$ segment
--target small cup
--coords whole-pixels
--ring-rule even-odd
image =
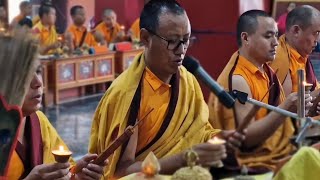
[[[60,163],[64,163],[68,162],[69,159],[72,154],[72,152],[67,150],[64,150],[63,146],[59,146],[59,150],[53,150],[52,153],[53,154],[56,161],[56,162]]]

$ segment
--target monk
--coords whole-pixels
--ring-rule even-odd
[[[125,39],[125,36],[124,29],[121,29],[121,27],[117,22],[117,16],[113,9],[105,9],[103,13],[103,18],[102,16],[103,21],[99,24],[97,26],[95,29],[95,36],[99,36],[99,34],[102,34],[106,43],[108,44],[112,43],[119,42]]]
[[[320,29],[320,12],[316,8],[309,6],[301,6],[296,8],[289,13],[287,17],[286,26],[286,33],[279,38],[279,46],[277,49],[277,54],[275,60],[271,63],[271,67],[276,71],[277,71],[277,75],[284,89],[286,96],[292,92],[298,92],[298,80],[297,69],[305,69],[306,79],[307,83],[311,83],[313,85],[311,91],[319,89],[319,85],[317,81],[313,67],[309,58],[308,57],[312,52],[315,48],[319,39]],[[312,93],[312,96],[315,97],[319,94],[319,90]]]
[[[128,32],[128,38],[129,36],[132,41],[136,40],[140,41],[140,18],[137,18],[133,23],[130,28]],[[144,4],[146,4],[151,0],[144,0]]]
[[[84,24],[86,20],[86,16],[84,7],[80,6],[81,5],[76,5],[71,8],[70,13],[71,16],[73,21],[73,25],[72,25],[68,28],[67,32],[71,34],[72,36],[73,45],[74,49],[76,49],[81,47],[84,45],[86,45],[90,47],[93,47],[97,45],[97,43],[94,38],[94,36],[90,33],[92,32],[88,32],[86,26],[85,28]]]
[[[237,39],[239,50],[234,53],[226,66],[218,78],[218,83],[230,91],[237,90],[247,93],[249,97],[283,109],[293,111],[296,107],[297,93],[288,94],[286,101],[282,87],[273,70],[265,63],[274,60],[278,43],[277,38],[278,30],[275,21],[266,12],[258,10],[252,10],[244,13],[239,17],[237,28]],[[274,112],[269,112],[265,109],[260,109],[252,119],[248,127],[245,141],[243,143],[242,152],[237,153],[235,167],[245,165],[249,168],[249,173],[263,173],[275,169],[278,160],[288,155],[296,149],[290,143],[290,139],[295,131],[292,122],[282,115]],[[232,129],[236,129],[244,120],[252,105],[247,103],[244,105],[236,102],[234,109],[227,109],[211,94],[209,102],[210,121],[214,128],[219,128],[227,130]],[[310,107],[311,96],[306,94],[306,101]]]
[[[11,179],[43,179],[47,180],[54,179],[69,179],[71,174],[69,173],[70,165],[83,170],[73,176],[74,179],[101,179],[104,164],[100,165],[96,165],[89,162],[97,158],[97,154],[88,154],[76,163],[72,160],[72,157],[68,163],[56,163],[51,151],[59,148],[60,144],[66,149],[68,149],[66,145],[60,137],[45,115],[40,110],[43,90],[42,73],[41,65],[39,66],[32,80],[27,94],[22,107],[23,119],[20,131],[18,137],[18,143],[16,148],[10,161],[8,178]]]
[[[41,6],[44,5],[53,6],[52,1],[53,0],[42,0],[41,2]],[[36,24],[41,21],[40,20],[40,19],[39,15],[36,15],[36,16],[32,18],[32,22],[34,26]]]
[[[154,109],[138,126],[128,142],[123,144],[109,159],[110,163],[104,170],[104,179],[117,178],[133,173],[141,171],[141,163],[151,150],[160,160],[162,174],[172,174],[178,169],[186,165],[184,154],[191,147],[199,156],[199,163],[204,166],[209,166],[226,157],[226,150],[224,145],[213,144],[206,142],[217,135],[227,140],[227,148],[239,147],[245,136],[234,131],[222,131],[212,128],[208,121],[208,110],[199,85],[195,77],[191,74],[181,65],[188,48],[191,31],[190,22],[185,10],[174,0],[153,0],[144,6],[140,19],[141,41],[145,47],[145,51],[134,59],[132,65],[115,80],[109,88],[100,102],[94,115],[89,146],[89,152],[98,154],[104,151],[129,125],[133,125],[150,111]]]
[[[27,1],[22,1],[19,6],[20,12],[20,14],[13,19],[10,25],[11,27],[15,27],[20,24],[19,23],[19,22],[26,18],[28,17],[26,16],[31,16],[32,11],[32,7],[31,2]]]
[[[287,10],[286,8],[286,12],[279,16],[278,20],[277,21],[278,28],[279,32],[280,35],[281,33],[281,35],[285,33],[286,27],[286,21],[288,13],[293,10],[296,6],[296,3],[292,2],[291,1],[288,5]]]
[[[61,45],[61,44],[58,40],[58,35],[55,28],[56,15],[56,11],[54,7],[53,6],[45,5],[41,5],[39,9],[39,15],[41,20],[36,24],[34,25],[33,30],[34,33],[37,39],[39,39],[40,45],[40,54],[50,54],[54,53],[54,50],[58,49]]]

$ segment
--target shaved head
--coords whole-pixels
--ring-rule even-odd
[[[239,47],[243,46],[242,45],[242,42],[241,35],[243,32],[247,32],[249,36],[250,35],[255,33],[258,26],[258,17],[271,17],[269,14],[264,11],[260,10],[249,10],[244,13],[239,17],[237,25],[237,42]]]
[[[102,20],[103,18],[103,20],[106,24],[108,28],[112,28],[115,27],[115,26],[117,22],[117,16],[114,10],[110,9],[105,9],[103,12]]]
[[[106,9],[103,11],[103,15],[106,16],[116,15],[115,11],[112,9]]]
[[[320,11],[313,7],[308,5],[303,5],[305,6],[301,6],[294,9],[288,14],[286,21],[286,31],[288,31],[292,26],[297,25],[304,30],[305,29],[312,25],[312,21],[315,19],[316,19],[320,18]]]

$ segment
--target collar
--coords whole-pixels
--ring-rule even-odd
[[[154,91],[158,90],[159,88],[163,86],[163,87],[170,88],[171,86],[172,85],[168,84],[165,83],[161,80],[153,73],[151,71],[147,66],[145,69],[145,77],[144,77],[150,85]]]
[[[78,27],[77,26],[73,24],[73,26],[72,24],[70,28],[73,30],[80,31],[80,32],[84,32],[86,29],[84,26]]]
[[[239,54],[238,64],[242,66],[246,69],[252,74],[258,74],[265,78],[266,78],[265,73],[266,72],[261,72],[258,67],[254,65],[254,64],[244,57],[240,55]]]
[[[298,52],[298,51],[293,48],[288,44],[289,49],[290,53],[290,54],[293,58],[302,62],[306,63],[307,59],[307,57],[305,57],[305,58],[301,56]]]

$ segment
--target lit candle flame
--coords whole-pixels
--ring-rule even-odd
[[[59,146],[59,151],[64,151],[64,147],[63,146]]]
[[[121,30],[125,30],[125,26],[121,25],[120,28]]]
[[[217,137],[213,137],[215,138],[209,140],[208,142],[212,144],[224,144],[226,141]]]

